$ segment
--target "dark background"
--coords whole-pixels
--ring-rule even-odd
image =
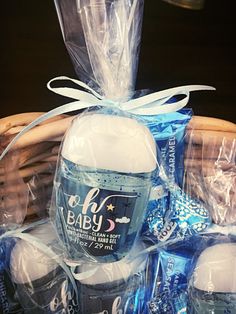
[[[137,88],[150,88],[154,90],[158,90],[185,84],[206,84],[216,86],[217,92],[198,92],[192,93],[189,105],[194,109],[195,114],[218,117],[236,122],[236,87],[235,83],[236,61],[236,35],[235,31],[236,19],[235,0],[206,0],[204,10],[195,11],[176,7],[160,0],[146,0],[145,7],[140,63],[137,81]],[[53,0],[6,0],[1,3],[0,15],[1,25],[1,51],[0,56],[1,76],[1,117],[20,112],[35,111],[45,111],[53,108],[68,101],[68,99],[54,94],[47,90],[46,85],[47,81],[55,76],[64,75],[76,78],[70,59],[63,42],[54,6]]]

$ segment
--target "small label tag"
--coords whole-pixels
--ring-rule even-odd
[[[177,223],[173,221],[170,221],[166,224],[165,224],[163,228],[158,235],[158,240],[161,241],[165,241],[169,239],[176,228],[177,227]]]

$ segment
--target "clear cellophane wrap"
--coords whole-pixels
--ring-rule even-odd
[[[133,92],[136,78],[141,37],[141,31],[143,11],[143,1],[136,1],[123,0],[115,1],[55,0],[55,4],[65,44],[70,55],[76,72],[81,80],[107,98],[116,101],[130,98]],[[9,153],[0,161],[1,189],[1,211],[0,222],[3,227],[14,228],[23,223],[26,217],[36,218],[44,216],[48,211],[54,173],[60,142],[73,117],[62,115],[51,119],[35,127],[20,138]],[[1,138],[1,152],[10,142],[24,127],[42,114],[41,112],[34,112],[15,115],[1,119],[0,134]],[[18,189],[13,188],[15,183]]]
[[[77,1],[63,0],[55,0],[56,7],[64,41],[74,66],[77,75],[80,79],[102,95],[111,100],[123,100],[132,95],[135,85],[138,63],[141,38],[141,32],[143,13],[143,7],[144,1],[131,0],[106,1],[108,0],[81,0]]]
[[[235,212],[236,208],[236,196],[235,192],[236,182],[236,128],[235,124],[223,120],[204,117],[193,117],[188,128],[186,140],[187,142],[185,152],[185,189],[188,194],[198,199],[202,200],[210,212],[214,223],[220,225],[226,225],[235,224],[236,220]]]
[[[51,119],[31,130],[16,143],[12,149],[0,162],[0,196],[1,201],[0,206],[0,225],[6,229],[19,227],[25,220],[39,219],[46,216],[51,195],[53,178],[56,165],[58,151],[61,138],[73,117],[60,116],[59,117]],[[25,125],[29,123],[42,114],[42,112],[30,112],[10,116],[0,119],[0,136],[1,152],[8,145],[12,138],[22,130]]]
[[[115,103],[129,99],[133,94],[137,69],[142,17],[143,1],[127,0],[111,1],[93,0],[87,1],[55,0],[56,7],[62,31],[64,41],[72,60],[77,74],[82,80],[104,97],[111,100]],[[48,215],[48,210],[50,206],[53,181],[62,139],[74,116],[61,115],[35,127],[22,137],[0,163],[0,190],[1,194],[0,215],[0,222],[1,228],[10,229],[18,227],[34,218],[38,220]],[[194,116],[191,120],[184,136],[185,140],[184,175],[183,189],[185,194],[204,205],[209,212],[215,225],[235,225],[235,154],[236,128],[235,124],[218,119]],[[140,246],[136,247],[134,255],[130,259],[118,261],[118,266],[111,263],[80,264],[80,273],[73,273],[82,292],[80,296],[82,303],[93,305],[89,300],[85,299],[94,288],[99,288],[99,301],[103,296],[103,290],[109,295],[114,292],[113,296],[122,289],[128,295],[123,299],[131,300],[134,295],[141,301],[135,305],[132,300],[128,305],[131,313],[143,314],[142,310],[154,295],[150,290],[152,286],[166,279],[164,271],[155,279],[157,264],[161,252],[165,258],[165,253],[171,249],[171,245],[175,246],[170,258],[178,260],[182,248],[177,241],[168,245],[162,242],[159,249],[151,251],[150,256],[146,255],[149,251]],[[10,141],[25,126],[43,113],[24,113],[24,114],[7,117],[0,120],[1,150],[5,148]],[[186,275],[184,283],[184,297],[189,278],[185,273],[185,266],[192,264],[192,251],[182,272]],[[114,299],[113,305],[118,312],[120,304],[119,296]],[[139,252],[145,251],[144,255],[139,256],[132,259]],[[83,277],[83,273],[91,273],[87,277]],[[168,262],[166,271],[170,271]],[[136,306],[135,311],[131,312],[134,305]],[[172,294],[166,296],[171,300]]]

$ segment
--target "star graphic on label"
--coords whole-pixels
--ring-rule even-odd
[[[112,205],[112,203],[108,205],[107,206],[107,211],[112,211],[113,213],[113,211],[115,207],[115,206]]]

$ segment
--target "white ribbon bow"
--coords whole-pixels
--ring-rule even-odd
[[[104,98],[86,84],[78,80],[64,76],[60,76],[49,81],[47,85],[48,89],[56,93],[77,100],[56,108],[44,114],[33,121],[20,132],[15,137],[9,144],[1,154],[0,161],[20,137],[28,131],[37,125],[48,119],[58,115],[71,112],[96,106],[109,107],[117,107],[120,109],[136,115],[153,115],[164,114],[178,111],[187,105],[191,91],[210,90],[215,90],[215,88],[207,85],[189,85],[172,88],[146,95],[139,98],[120,103]],[[64,87],[52,87],[50,83],[61,80],[66,81],[70,81],[88,91],[83,91],[79,89]],[[182,99],[171,103],[167,103],[171,98],[178,95],[182,95],[186,96]]]

